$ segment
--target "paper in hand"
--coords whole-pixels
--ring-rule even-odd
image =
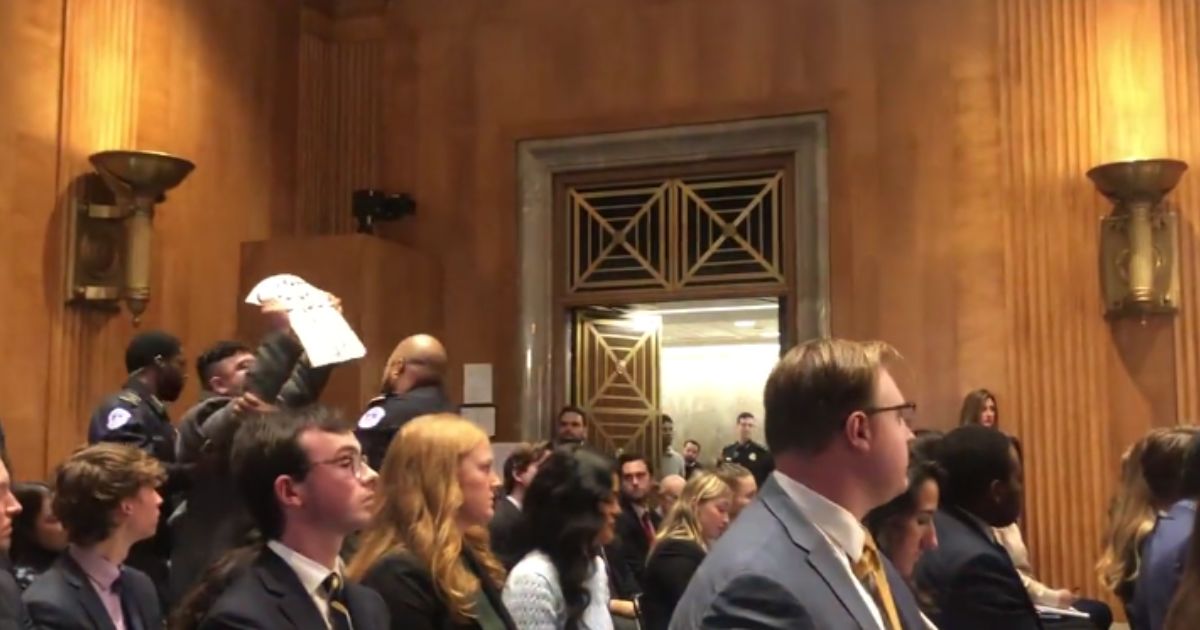
[[[245,301],[249,304],[260,305],[267,301],[276,300],[287,309],[290,324],[305,351],[312,366],[317,367],[349,361],[363,357],[366,353],[365,347],[342,315],[334,306],[328,294],[310,284],[298,276],[290,274],[280,274],[263,279],[250,292]]]

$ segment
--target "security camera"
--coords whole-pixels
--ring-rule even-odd
[[[415,202],[409,195],[401,193],[388,193],[374,189],[354,190],[352,197],[352,207],[353,213],[358,223],[358,233],[373,234],[375,222],[383,221],[394,221],[415,213]]]

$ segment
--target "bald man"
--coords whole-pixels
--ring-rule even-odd
[[[446,350],[437,339],[429,335],[419,334],[404,339],[394,349],[387,362],[381,381],[381,396],[372,399],[358,422],[357,435],[370,465],[378,470],[393,436],[407,422],[422,415],[457,411],[444,394],[443,383],[447,362]]]
[[[687,481],[682,476],[673,474],[665,476],[658,484],[659,507],[660,515],[665,518],[681,495]]]

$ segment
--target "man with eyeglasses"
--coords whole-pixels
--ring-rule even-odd
[[[880,552],[861,522],[868,511],[893,499],[906,489],[911,418],[915,406],[905,400],[888,367],[899,356],[887,344],[820,338],[793,348],[777,363],[764,388],[765,432],[776,466],[753,503],[737,517],[694,574],[672,617],[670,629],[717,628],[851,628],[899,630],[925,627],[916,599],[903,578]]]
[[[774,461],[769,450],[752,439],[753,431],[756,425],[756,420],[753,414],[746,412],[742,412],[737,417],[736,422],[738,434],[738,440],[722,449],[720,461],[739,465],[751,471],[758,487],[762,487],[767,477],[774,469]]]
[[[369,524],[376,474],[366,463],[350,425],[329,408],[315,406],[254,418],[240,428],[234,440],[231,461],[234,478],[248,509],[267,543],[248,570],[241,572],[215,602],[199,626],[201,630],[291,629],[384,630],[390,626],[389,613],[381,597],[369,588],[347,582],[339,553],[346,537]]]
[[[171,545],[167,520],[177,503],[179,494],[186,489],[190,481],[190,465],[177,463],[175,449],[177,433],[167,412],[167,404],[179,399],[186,382],[186,363],[180,341],[173,335],[160,331],[146,331],[135,336],[127,346],[124,359],[128,377],[120,391],[105,398],[91,416],[88,433],[88,443],[113,442],[135,446],[159,461],[166,468],[167,478],[160,490],[164,501],[158,530],[154,537],[135,545],[130,552],[128,563],[147,574],[159,588],[159,596],[165,598],[168,578],[168,561]]]
[[[370,465],[378,469],[393,437],[406,422],[423,415],[441,413],[453,413],[457,411],[445,395],[443,381],[447,363],[446,348],[435,338],[424,333],[403,339],[394,349],[385,366],[381,384],[381,395],[369,401],[367,408],[359,419],[356,432]]]

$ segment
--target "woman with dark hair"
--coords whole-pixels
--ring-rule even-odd
[[[517,626],[523,630],[612,630],[606,567],[601,554],[602,546],[613,541],[615,521],[620,512],[618,471],[614,460],[585,448],[557,450],[543,463],[526,493],[519,534],[529,550],[508,576],[503,593],[503,600]]]
[[[911,458],[908,472],[909,482],[907,490],[889,502],[870,511],[864,518],[864,523],[880,549],[891,561],[903,578],[911,583],[912,573],[917,561],[922,553],[938,546],[932,517],[938,508],[941,471],[935,463],[915,455]]]
[[[995,396],[989,390],[981,388],[968,393],[964,399],[960,415],[960,426],[975,424],[991,428],[999,428],[998,408]]]
[[[51,508],[52,492],[49,485],[41,482],[15,483],[13,493],[22,509],[13,521],[12,543],[10,552],[16,580],[22,591],[28,587],[36,577],[49,568],[67,547],[67,533]]]

